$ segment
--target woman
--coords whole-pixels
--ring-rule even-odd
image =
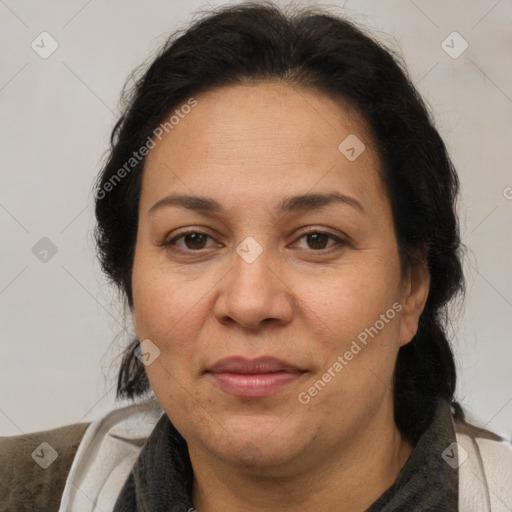
[[[512,448],[496,436],[466,424],[462,408],[455,400],[455,365],[443,322],[447,303],[464,288],[455,201],[459,184],[443,143],[414,87],[390,53],[348,22],[318,11],[286,14],[274,6],[248,4],[224,8],[201,19],[180,36],[172,37],[133,89],[127,108],[113,131],[110,156],[98,180],[96,192],[97,241],[103,269],[124,294],[137,338],[126,352],[119,375],[118,397],[154,396],[90,424],[65,428],[31,457],[46,460],[51,447],[60,457],[44,471],[53,496],[38,495],[39,472],[29,492],[11,474],[6,495],[12,509],[33,499],[39,510],[83,510],[264,511],[506,510],[511,506]],[[4,453],[19,449],[21,442],[6,441]],[[51,435],[42,432],[25,447]]]

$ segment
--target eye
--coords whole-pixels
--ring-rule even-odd
[[[207,243],[208,239],[213,240],[210,236],[205,233],[200,232],[196,231],[190,231],[183,233],[179,234],[163,244],[164,246],[168,247],[175,246],[183,250],[197,251],[199,250],[208,248]]]
[[[305,240],[307,246],[301,248],[311,249],[317,251],[328,250],[337,246],[347,244],[343,240],[333,234],[316,229],[312,229],[298,238],[298,241]],[[329,242],[331,242],[329,246]]]
[[[216,245],[214,239],[209,235],[203,232],[197,231],[186,231],[175,236],[163,244],[166,248],[192,252],[198,252]],[[322,251],[328,251],[342,245],[346,245],[346,242],[340,238],[328,232],[322,231],[318,229],[312,229],[307,232],[302,234],[294,244],[298,244],[301,240],[305,242],[305,246],[302,245],[301,249],[307,249],[319,252]]]

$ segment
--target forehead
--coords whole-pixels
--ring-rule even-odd
[[[186,114],[174,118],[175,123],[148,154],[144,171],[142,201],[171,192],[210,194],[214,191],[221,195],[228,191],[233,196],[269,200],[285,193],[302,193],[314,187],[325,189],[341,187],[345,193],[360,194],[380,186],[380,162],[365,123],[357,113],[347,105],[319,93],[294,86],[272,83],[248,84],[220,88],[195,96],[197,105]],[[349,159],[351,146],[358,152],[364,149],[356,159]]]

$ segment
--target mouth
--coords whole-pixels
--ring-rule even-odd
[[[301,378],[306,371],[294,365],[276,358],[268,357],[261,357],[254,359],[248,359],[241,357],[230,357],[219,361],[205,371],[210,375],[219,387],[228,394],[242,398],[262,398],[273,394]]]

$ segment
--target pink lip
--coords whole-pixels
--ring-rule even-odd
[[[304,371],[297,367],[281,360],[269,357],[262,357],[250,360],[240,357],[231,357],[220,360],[207,370],[217,383],[226,393],[243,398],[255,398],[264,397],[272,394],[300,378]]]

